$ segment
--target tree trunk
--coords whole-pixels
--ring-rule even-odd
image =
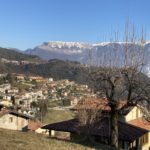
[[[111,110],[111,144],[114,148],[118,149],[118,113],[115,107],[112,107]]]

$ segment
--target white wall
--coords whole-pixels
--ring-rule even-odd
[[[137,119],[138,118],[142,117],[142,113],[140,109],[136,107],[134,107],[125,117],[125,119],[127,122],[133,120]]]
[[[28,120],[24,119],[25,118],[18,117],[14,115],[10,114],[5,114],[4,116],[0,117],[0,128],[8,129],[17,130],[23,130],[21,129],[28,125]]]

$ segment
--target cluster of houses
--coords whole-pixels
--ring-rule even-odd
[[[34,108],[30,105],[34,102],[36,102],[39,100],[43,100],[47,99],[48,95],[46,94],[48,90],[46,87],[38,88],[32,87],[28,90],[25,90],[21,91],[16,87],[12,86],[10,83],[6,82],[6,83],[0,85],[0,128],[23,131],[33,131],[38,133],[42,133],[46,134],[45,130],[41,129],[42,123],[35,117],[36,111],[39,110]],[[41,82],[43,84],[44,81],[45,83],[45,79],[41,77],[37,76],[30,76],[28,77],[24,75],[20,74],[19,75],[13,74],[15,77],[17,82],[25,83],[26,78],[29,81],[36,81],[37,83]],[[1,74],[0,77],[2,78],[7,76],[7,74]]]
[[[5,64],[10,63],[16,65],[21,65],[34,64],[40,64],[37,62],[33,62],[25,60],[18,61],[16,60],[10,60],[3,58],[0,59],[0,61],[3,63],[7,63]]]
[[[35,116],[37,110],[36,110],[30,106],[33,102],[37,102],[39,100],[43,100],[47,99],[48,95],[46,94],[48,90],[45,88],[36,88],[34,83],[32,83],[32,81],[41,82],[41,81],[44,82],[45,80],[44,78],[40,77],[37,76],[37,77],[34,76],[28,77],[24,75],[19,74],[19,75],[14,74],[12,75],[16,78],[15,79],[16,85],[11,85],[11,83],[7,82],[3,84],[0,85],[0,105],[2,105],[8,108],[12,108],[18,111],[18,112],[32,116]],[[21,87],[16,86],[17,85],[24,85],[29,87],[27,90],[21,89]],[[2,78],[7,76],[7,74],[1,74],[0,78],[1,77]]]
[[[47,79],[42,77],[36,76],[27,76],[23,74],[13,74],[13,76],[15,76],[17,82],[22,83],[24,84],[26,80],[29,81],[35,81],[41,85],[37,88],[32,88],[26,91],[20,91],[18,88],[14,87],[9,83],[8,82],[0,85],[0,110],[1,108],[0,115],[0,128],[4,128],[8,129],[24,131],[34,131],[40,133],[48,133],[43,129],[41,128],[42,124],[39,120],[35,119],[35,114],[37,110],[38,109],[35,109],[31,106],[32,102],[37,102],[38,100],[42,100],[49,99],[49,101],[52,101],[63,100],[63,98],[69,98],[70,103],[69,105],[75,106],[78,102],[79,100],[83,98],[83,96],[87,95],[90,91],[87,85],[79,85],[74,83],[67,80],[55,81],[54,82],[52,78]],[[7,74],[1,74],[0,77],[2,78],[7,76]]]
[[[54,81],[53,78],[45,78],[38,76],[28,76],[28,77],[24,75],[20,74],[15,76],[18,78],[16,79],[23,82],[26,78],[27,79],[31,81],[36,81],[40,86],[41,92],[47,97],[50,102],[57,101],[62,101],[63,104],[69,106],[74,106],[82,99],[86,96],[90,95],[91,96],[95,96],[88,87],[87,85],[81,85],[76,83],[72,81],[70,81],[66,79],[62,80]],[[38,93],[40,92],[38,89]],[[43,99],[45,99],[44,97]]]
[[[49,100],[49,102],[58,101],[62,101],[63,104],[68,106],[74,106],[82,99],[86,96],[88,95],[93,96],[95,96],[88,87],[87,85],[80,85],[75,83],[68,80],[64,80],[54,81],[53,78],[45,78],[38,76],[27,76],[23,74],[12,74],[15,78],[15,82],[17,82],[20,84],[24,85],[28,85],[30,88],[27,90],[21,90],[20,88],[12,86],[10,83],[5,83],[1,85],[0,86],[0,104],[4,105],[8,107],[16,105],[21,108],[24,112],[25,113],[29,112],[33,114],[35,113],[31,110],[33,109],[31,106],[32,102],[36,102],[39,100]],[[1,74],[0,78],[1,77],[7,76],[5,74]],[[35,83],[38,84],[38,87],[35,87]]]
[[[56,100],[62,101],[63,105],[66,106],[72,106],[72,107],[76,105],[78,102],[79,101],[83,99],[85,97],[90,96],[88,95],[93,96],[95,96],[88,87],[87,85],[80,85],[72,81],[66,80],[60,80],[58,81],[52,81],[47,84],[48,85],[49,99],[52,101],[58,101]]]
[[[39,89],[38,90],[34,89],[35,90],[27,91],[19,92],[19,89],[11,87],[11,85],[9,84],[2,84],[4,85],[0,85],[0,105],[4,105],[6,107],[17,107],[17,110],[24,113],[24,114],[33,115],[34,113],[34,111],[31,106],[32,102],[37,102],[39,100],[43,100],[47,98],[47,96],[43,94],[43,91]]]
[[[52,79],[53,81],[53,78],[47,79],[48,78],[44,78],[40,76],[35,76],[27,75],[29,76],[22,74],[12,74],[17,77],[15,78],[19,81],[23,81],[27,80],[32,81],[36,81],[38,83],[46,83],[47,81]]]

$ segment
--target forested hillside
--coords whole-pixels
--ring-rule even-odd
[[[4,58],[10,60],[15,60],[19,61],[24,60],[33,61],[37,60],[35,61],[40,60],[38,56],[33,56],[21,53],[22,52],[17,52],[17,51],[4,48],[1,48],[0,46],[0,58]]]
[[[50,61],[48,63],[42,64],[36,64],[18,65],[18,66],[11,64],[5,64],[5,68],[3,65],[4,70],[10,72],[23,73],[31,75],[37,75],[45,77],[52,77],[57,80],[62,79],[67,79],[79,82],[80,83],[85,83],[88,79],[88,73],[84,66],[76,62],[64,61],[59,60],[55,59]]]

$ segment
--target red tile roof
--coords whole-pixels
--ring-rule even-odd
[[[97,109],[109,111],[111,110],[110,106],[108,104],[109,101],[107,99],[103,98],[88,98],[78,103],[78,105],[74,108],[75,110],[86,109]],[[126,105],[126,101],[120,100],[118,104],[118,109],[120,109],[122,108]]]
[[[30,120],[28,125],[28,129],[32,131],[34,131],[41,127],[42,127],[42,123],[38,120],[36,121],[32,121]]]
[[[145,134],[149,132],[148,131],[144,129],[140,128],[130,124],[122,122],[119,121],[118,124],[119,136],[119,140],[122,140],[132,142]],[[70,120],[64,121],[56,123],[46,125],[41,128],[45,129],[59,131],[69,132],[73,133],[80,134],[79,124],[80,126],[80,124],[78,120],[76,119],[72,119]],[[87,128],[90,130],[90,134],[93,135],[103,137],[110,137],[111,130],[110,126],[110,122],[109,118],[104,118],[99,122],[95,124],[95,125],[90,128]],[[83,127],[84,129],[84,126]]]
[[[4,116],[4,115],[9,113],[9,110],[7,109],[2,109],[0,112],[0,117]]]
[[[136,126],[150,131],[150,122],[149,122],[143,118],[139,118],[134,120],[128,122],[128,123]]]
[[[6,109],[2,109],[0,112],[0,117],[1,117],[7,114],[11,114],[17,116],[30,120],[30,119],[33,120],[34,120],[34,118],[25,114],[17,112],[18,111]]]

